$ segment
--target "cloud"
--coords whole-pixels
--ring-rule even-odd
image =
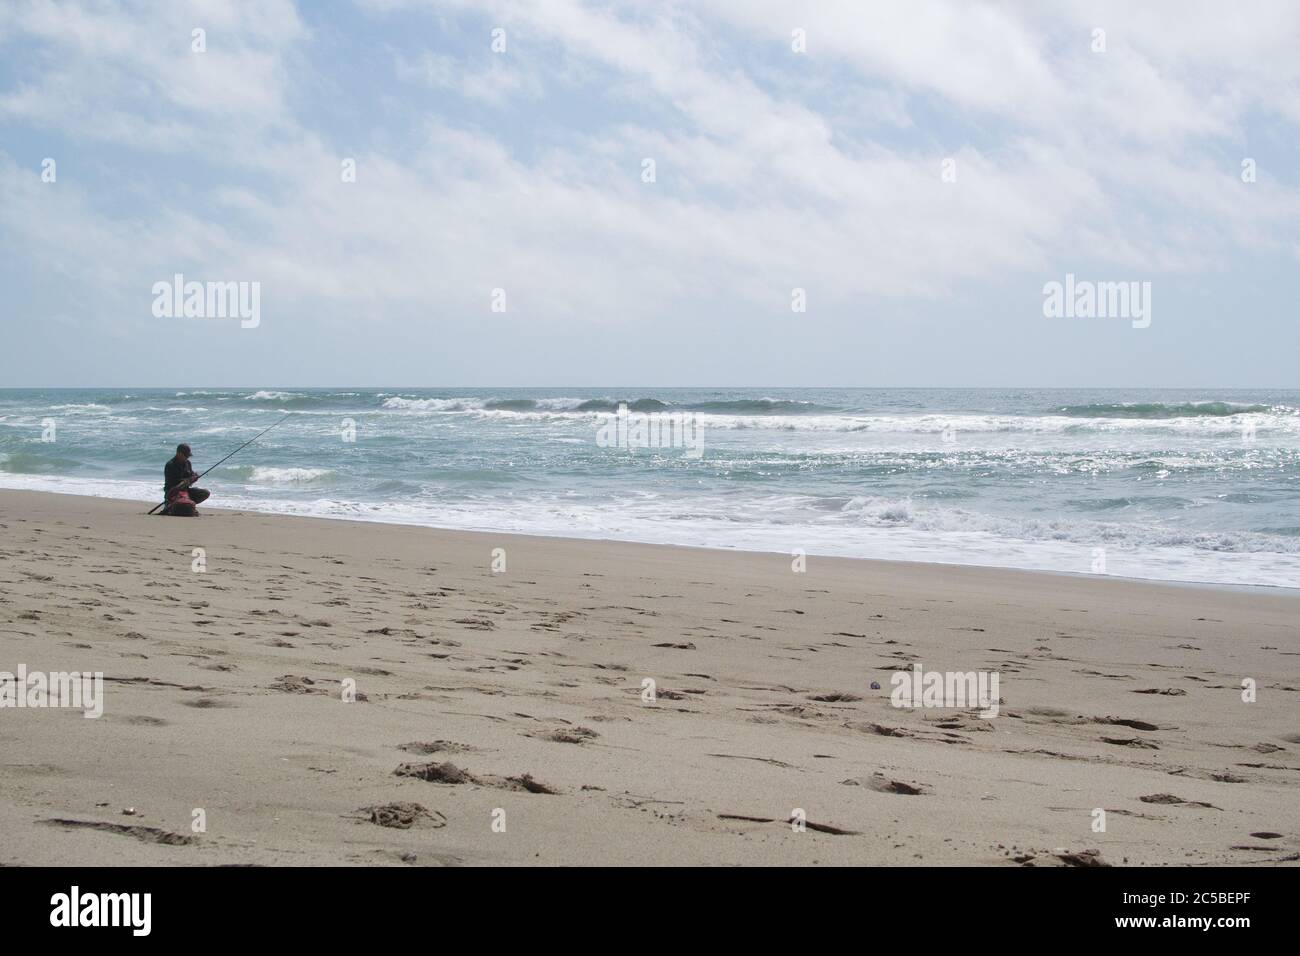
[[[37,278],[97,291],[133,315],[150,283],[177,270],[217,279],[260,279],[277,309],[320,328],[362,317],[375,324],[434,322],[449,330],[484,321],[492,288],[506,288],[512,311],[543,328],[636,327],[664,318],[743,324],[747,315],[788,313],[791,288],[805,287],[816,306],[862,316],[881,303],[961,301],[974,286],[1020,281],[1029,290],[1068,268],[1094,266],[1128,277],[1195,274],[1256,253],[1292,256],[1300,198],[1293,176],[1241,183],[1239,166],[1255,116],[1294,127],[1300,71],[1284,36],[1296,36],[1297,14],[1286,4],[1260,4],[1232,23],[1162,5],[973,6],[929,0],[903,6],[734,0],[671,5],[541,0],[362,2],[369,29],[364,63],[378,94],[350,94],[310,14],[280,2],[178,5],[27,3],[0,19],[0,47],[30,50],[0,92],[0,122],[28,130],[58,130],[88,154],[106,143],[142,159],[123,173],[146,198],[124,215],[112,174],[93,185],[64,178],[52,193],[14,160],[0,165],[8,246],[34,262]],[[490,53],[490,28],[501,25],[511,38],[507,53]],[[206,28],[208,52],[190,52],[190,31]],[[793,28],[807,30],[808,53],[790,49]],[[1106,53],[1090,50],[1093,28],[1106,29]],[[343,182],[339,163],[355,158],[357,182]],[[656,162],[656,182],[641,181],[645,158]],[[943,160],[955,160],[956,183],[941,178]]]
[[[452,92],[467,99],[487,104],[500,104],[508,100],[525,97],[535,99],[541,95],[542,86],[537,76],[511,67],[499,57],[489,56],[485,58],[482,66],[468,66],[449,55],[435,54],[427,51],[417,58],[408,60],[400,55],[395,63],[398,77],[424,83],[435,89]]]
[[[92,4],[35,0],[12,9],[0,41],[12,51],[21,45],[31,51],[29,64],[16,85],[0,94],[0,118],[62,129],[84,142],[97,140],[168,153],[206,147],[217,139],[251,134],[286,115],[290,72],[287,61],[291,47],[306,35],[290,0],[272,0],[255,4],[200,3],[159,5],[139,2]],[[192,50],[193,30],[205,30],[206,51]]]

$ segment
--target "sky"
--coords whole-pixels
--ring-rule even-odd
[[[5,0],[0,18],[0,386],[1108,386],[1285,388],[1300,385],[1300,3],[1016,3],[728,0],[596,2],[585,0],[364,0],[213,2]],[[1045,316],[1045,287],[1066,277],[1149,289],[1149,325],[1120,316]],[[179,273],[188,282],[257,284],[258,320],[159,314],[158,287]]]

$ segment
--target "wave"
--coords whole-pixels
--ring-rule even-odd
[[[1082,418],[1163,419],[1207,417],[1225,417],[1250,413],[1286,413],[1297,414],[1297,410],[1284,406],[1275,406],[1217,401],[1176,403],[1110,403],[1064,406],[1055,412],[1060,415]]]
[[[595,399],[582,401],[572,409],[579,412],[603,412],[610,413],[617,412],[620,407],[626,405],[629,411],[640,412],[652,412],[671,408],[670,404],[657,399],[648,398],[631,400],[623,399]]]
[[[1199,437],[1242,436],[1242,420],[1230,417],[1212,417],[1173,419],[1074,418],[1063,415],[1033,416],[976,414],[881,415],[854,414],[779,416],[698,413],[703,426],[724,430],[755,429],[791,431],[902,434],[940,437],[946,434],[960,446],[963,435],[999,434],[1069,435],[1107,434],[1172,434]],[[1258,438],[1275,431],[1291,435],[1300,434],[1300,418],[1290,415],[1255,415],[1252,421]]]
[[[240,479],[253,484],[300,484],[312,482],[333,474],[330,469],[295,467],[272,467],[249,465],[240,465],[221,469],[227,476]]]
[[[104,414],[111,414],[111,408],[107,405],[95,403],[76,403],[51,406],[49,411],[78,412]]]
[[[372,486],[369,490],[370,494],[382,497],[408,497],[418,494],[421,489],[420,485],[399,479],[385,479]]]
[[[393,396],[385,399],[382,403],[382,407],[388,409],[410,411],[448,412],[481,410],[484,402],[480,399],[420,398],[408,398],[400,396]]]
[[[260,390],[250,395],[244,396],[245,400],[252,401],[282,401],[302,397],[297,393],[278,391]]]
[[[259,390],[250,394],[226,393],[190,393],[196,396],[210,397],[214,395],[221,401],[234,401],[236,405],[250,405],[261,409],[273,404],[282,408],[301,411],[347,408],[357,409],[374,408],[378,406],[380,396],[355,391],[321,392],[304,392],[277,390]]]
[[[1159,549],[1180,548],[1215,552],[1300,554],[1300,540],[1275,534],[1250,531],[1216,531],[1173,528],[1169,526],[1136,522],[1119,523],[1081,520],[1063,517],[1058,519],[1016,518],[973,512],[958,508],[917,506],[911,498],[901,499],[856,496],[844,501],[838,510],[854,523],[871,527],[906,528],[933,533],[985,533],[1004,539],[1032,542],[1037,541],[1064,542],[1084,547],[1103,546],[1125,549]]]
[[[1175,433],[1206,437],[1240,435],[1245,422],[1251,424],[1258,436],[1280,431],[1288,436],[1300,433],[1300,411],[1289,407],[1218,402],[1199,402],[1174,405],[1158,404],[1069,405],[1049,415],[971,412],[878,414],[835,408],[811,402],[764,398],[676,404],[653,398],[512,398],[383,396],[381,410],[438,415],[457,414],[504,421],[563,422],[595,421],[626,406],[630,413],[684,413],[694,415],[701,425],[720,430],[757,430],[905,434],[937,437],[1004,433],[1060,435],[1100,433]]]
[[[382,403],[383,408],[436,412],[502,411],[521,412],[544,411],[563,414],[615,413],[624,405],[631,412],[679,411],[726,415],[774,416],[781,415],[808,415],[837,410],[808,401],[772,399],[755,399],[711,401],[681,404],[650,397],[632,398],[495,398],[489,399],[462,397],[450,398],[414,398],[402,396],[389,396]]]
[[[75,459],[22,452],[8,453],[4,461],[0,463],[0,470],[13,474],[47,475],[68,473],[82,467],[83,463]]]
[[[812,414],[835,409],[807,401],[769,399],[718,400],[683,404],[671,403],[652,398],[633,399],[594,399],[581,402],[574,410],[586,412],[591,411],[616,412],[621,405],[626,405],[629,411],[650,412],[664,410],[686,411],[726,415],[775,415]]]
[[[688,410],[720,414],[767,415],[813,414],[838,410],[832,407],[820,405],[811,401],[783,400],[764,398],[726,401],[714,401],[697,403],[685,406]]]

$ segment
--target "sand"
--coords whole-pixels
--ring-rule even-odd
[[[0,671],[103,671],[103,717],[88,720],[78,709],[0,708],[0,863],[90,865],[878,864],[883,865],[1273,864],[1300,860],[1300,598],[1295,591],[1255,592],[985,569],[809,557],[805,573],[792,572],[791,556],[425,529],[206,509],[200,519],[144,518],[137,503],[5,490],[0,493]],[[968,708],[897,708],[890,703],[891,675],[919,663],[927,670],[997,672],[1001,705],[991,720]],[[1256,681],[1257,700],[1242,702],[1244,678]],[[195,571],[194,548],[203,548],[207,571]],[[655,701],[643,699],[644,680],[655,681]]]

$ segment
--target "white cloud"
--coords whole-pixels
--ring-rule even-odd
[[[468,99],[488,104],[500,104],[511,99],[524,97],[535,99],[541,95],[542,85],[536,75],[514,68],[503,58],[489,53],[481,58],[481,64],[470,66],[452,56],[427,52],[416,58],[409,59],[399,55],[396,62],[397,75],[404,79],[422,82],[435,89],[449,91]]]
[[[34,50],[35,63],[14,88],[0,95],[0,118],[62,129],[85,141],[99,140],[168,152],[209,146],[216,141],[251,132],[286,115],[290,72],[286,60],[292,46],[306,37],[291,0],[236,4],[205,2],[160,5],[140,2],[95,4],[34,0],[13,10],[0,41]],[[206,30],[206,52],[191,50],[193,29]]]
[[[380,136],[358,151],[298,107],[313,83],[302,53],[314,39],[288,2],[167,8],[165,16],[141,16],[138,5],[29,4],[5,20],[5,43],[36,44],[43,66],[0,95],[0,116],[94,140],[191,155],[230,173],[232,184],[217,183],[218,211],[204,215],[167,197],[124,217],[90,195],[37,207],[24,169],[0,168],[0,186],[16,204],[33,252],[63,243],[84,253],[81,283],[126,295],[173,270],[261,280],[284,306],[320,322],[360,314],[384,321],[478,322],[494,286],[506,287],[513,309],[544,325],[631,324],[685,311],[788,311],[789,288],[803,285],[818,304],[854,308],[879,299],[942,299],[964,284],[1092,261],[1135,276],[1211,268],[1235,251],[1291,249],[1300,199],[1292,185],[1239,182],[1235,147],[1252,108],[1294,123],[1297,70],[1280,35],[1296,25],[1286,5],[1260,5],[1247,23],[1115,5],[1070,5],[1051,15],[1030,7],[925,2],[906,6],[730,0],[678,6],[511,0],[431,4],[368,3],[378,21],[428,10],[431,17],[482,17],[509,27],[513,52],[495,58],[485,48],[392,55],[393,76],[493,109],[512,106],[555,117],[539,147],[525,158],[488,110],[466,127],[416,107],[379,120],[419,131],[412,150]],[[842,134],[836,124],[853,105],[822,95],[841,79],[862,89],[864,117],[895,129],[881,141]],[[610,121],[568,128],[559,102],[578,81],[615,115]],[[1107,28],[1108,52],[1098,57],[1087,49],[1093,24]],[[207,24],[208,54],[189,53],[189,29]],[[806,58],[789,51],[790,30],[798,25],[810,33]],[[339,182],[342,155],[357,156],[358,183]],[[640,182],[640,162],[655,157],[659,183]],[[940,161],[957,160],[958,183],[941,182]]]

